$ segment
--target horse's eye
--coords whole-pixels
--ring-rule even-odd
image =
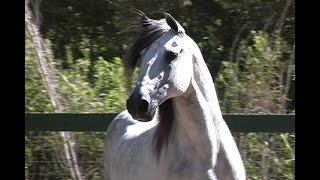
[[[171,61],[175,59],[178,55],[178,53],[170,51],[169,50],[166,54],[166,59],[169,61]]]

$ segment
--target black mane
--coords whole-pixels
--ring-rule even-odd
[[[123,59],[124,64],[127,75],[131,76],[134,70],[134,69],[138,64],[139,59],[140,57],[139,53],[144,49],[148,47],[155,41],[160,38],[163,34],[167,32],[170,28],[165,28],[167,27],[162,25],[167,23],[166,22],[165,20],[154,20],[147,17],[142,11],[136,10],[135,10],[138,17],[136,18],[131,22],[132,26],[129,27],[128,31],[133,34],[133,38],[131,43]]]

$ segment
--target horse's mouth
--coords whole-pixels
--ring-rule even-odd
[[[155,115],[156,109],[150,109],[145,113],[139,113],[135,112],[137,113],[131,112],[129,110],[130,115],[131,113],[132,118],[138,121],[144,122],[148,122],[152,120],[153,119]]]

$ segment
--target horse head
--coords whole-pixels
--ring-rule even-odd
[[[133,45],[131,46],[125,62],[132,64],[134,60],[141,62],[141,71],[135,89],[127,101],[127,109],[133,118],[139,121],[148,121],[152,120],[158,107],[169,99],[182,94],[188,89],[192,75],[192,56],[184,39],[185,32],[182,26],[168,13],[164,13],[165,19],[159,21],[161,22],[150,19],[143,14],[141,16],[141,21],[140,32],[134,40]],[[155,39],[151,42],[145,42],[149,39]]]

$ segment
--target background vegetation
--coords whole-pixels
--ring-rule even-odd
[[[51,64],[55,67],[55,80],[60,100],[64,107],[64,112],[119,112],[125,109],[125,101],[132,86],[124,77],[121,59],[130,41],[130,36],[122,32],[126,27],[125,19],[130,18],[129,8],[133,7],[142,10],[151,18],[163,18],[163,11],[170,13],[183,25],[187,33],[196,41],[202,52],[216,85],[221,107],[224,113],[269,114],[282,114],[295,113],[295,0],[244,0],[235,2],[228,0],[177,0],[173,1],[165,0],[160,1],[150,0],[83,0],[79,1],[73,0],[66,1],[62,0],[49,1],[45,0],[32,0],[29,4],[42,37],[45,41],[45,48],[52,58]],[[247,169],[248,179],[294,179],[295,157],[295,134],[284,133],[280,134],[252,133],[234,133]],[[25,137],[25,173],[26,179],[71,179],[71,175],[64,149],[63,139],[58,132],[26,132]],[[25,112],[54,112],[55,108],[50,100],[46,81],[44,79],[32,39],[33,34],[26,28],[25,35]],[[104,133],[89,133],[80,132],[72,134],[82,179],[102,179],[102,154]]]

